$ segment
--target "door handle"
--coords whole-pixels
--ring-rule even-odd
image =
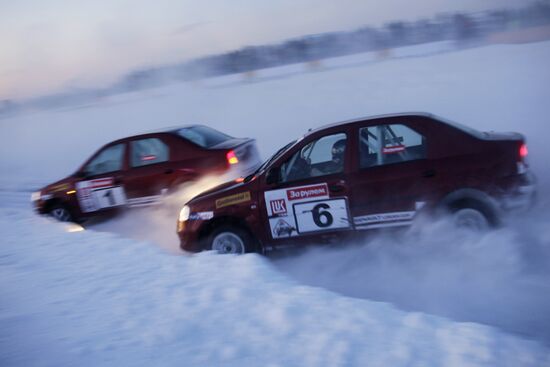
[[[171,174],[175,171],[173,169],[169,168],[165,170],[164,173],[167,174]]]
[[[430,178],[436,176],[436,170],[434,169],[429,169],[423,172],[422,171],[422,176],[426,178]]]

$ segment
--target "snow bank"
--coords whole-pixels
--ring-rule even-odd
[[[324,290],[296,284],[274,270],[268,261],[256,255],[233,257],[205,253],[191,257],[167,255],[149,244],[120,238],[114,235],[86,231],[67,233],[64,225],[51,222],[20,209],[0,209],[0,230],[3,236],[0,252],[0,284],[2,291],[0,320],[1,364],[5,366],[52,366],[67,365],[90,366],[140,365],[325,366],[363,365],[376,366],[465,366],[538,366],[550,362],[550,353],[538,344],[503,334],[491,328],[469,323],[458,323],[420,313],[402,312],[387,304],[342,297]]]

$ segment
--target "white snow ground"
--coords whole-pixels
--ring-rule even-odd
[[[550,42],[522,45],[500,45],[449,53],[445,43],[426,47],[394,51],[399,58],[379,61],[373,53],[325,61],[321,70],[307,71],[300,65],[261,71],[252,80],[231,76],[122,95],[66,110],[36,112],[1,120],[0,177],[0,362],[1,366],[100,365],[271,365],[275,366],[400,365],[498,366],[550,365],[549,267],[550,241],[548,199],[550,177],[545,146],[550,136],[548,99]],[[176,256],[164,249],[177,247],[172,226],[157,213],[139,213],[80,232],[67,232],[68,228],[32,214],[28,201],[29,191],[73,171],[96,148],[114,138],[164,126],[201,122],[237,136],[256,136],[264,157],[310,127],[358,116],[410,110],[429,111],[483,130],[517,130],[528,136],[532,165],[539,178],[540,204],[530,216],[514,217],[510,227],[474,239],[449,232],[444,223],[429,224],[402,237],[379,237],[357,246],[340,249],[315,249],[294,257],[272,260],[253,255],[234,257],[212,255]]]

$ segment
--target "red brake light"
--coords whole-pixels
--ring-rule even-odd
[[[526,158],[528,154],[528,149],[526,144],[524,142],[520,147],[519,151],[519,155],[522,160]]]
[[[239,161],[233,150],[230,150],[226,155],[227,160],[230,165],[237,164]]]

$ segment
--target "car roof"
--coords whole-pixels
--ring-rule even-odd
[[[363,117],[351,119],[324,125],[317,128],[311,129],[306,133],[306,136],[323,130],[341,126],[350,125],[356,123],[362,122],[366,122],[370,120],[375,120],[384,118],[403,117],[425,117],[439,120],[441,119],[433,114],[425,112],[403,112],[401,113],[397,113],[383,114]]]
[[[138,134],[127,136],[111,141],[105,145],[110,145],[115,144],[126,141],[131,139],[148,136],[154,134],[176,134],[179,129],[186,128],[204,126],[200,124],[189,124],[187,125],[173,126],[146,131]]]

